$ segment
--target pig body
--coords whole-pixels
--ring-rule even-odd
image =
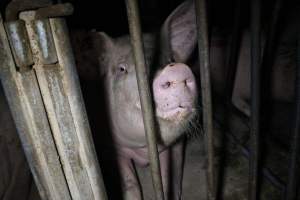
[[[157,57],[157,51],[163,52],[167,44],[158,44],[159,38],[152,34],[144,34],[144,44],[145,56],[152,89],[156,119],[159,156],[161,164],[161,168],[163,187],[165,199],[172,199],[177,200],[181,199],[182,164],[183,162],[183,144],[181,140],[182,136],[186,133],[197,114],[197,90],[195,78],[191,70],[184,62],[187,61],[195,46],[196,37],[193,19],[190,12],[192,5],[192,1],[188,1],[177,8],[168,18],[163,26],[161,35],[170,35],[169,42],[172,48],[171,50],[176,62],[172,63],[165,63],[161,55]],[[117,155],[117,163],[119,167],[122,188],[123,198],[127,200],[138,200],[142,199],[142,195],[134,168],[134,164],[146,167],[149,163],[146,139],[137,82],[132,49],[130,43],[130,37],[126,36],[114,39],[102,32],[98,33],[92,33],[93,45],[98,53],[98,64],[101,76],[104,86],[107,109],[110,121],[110,127],[115,148]],[[172,182],[169,181],[172,175]],[[192,32],[193,37],[189,37]]]
[[[111,124],[113,139],[117,147],[118,161],[121,174],[122,179],[123,191],[126,199],[141,199],[141,195],[137,179],[131,162],[144,166],[149,164],[145,133],[136,78],[132,52],[130,45],[129,37],[125,37],[114,40],[101,33],[100,37],[104,38],[111,45],[110,52],[106,51],[105,58],[111,57],[109,64],[100,59],[100,63],[105,63],[106,66],[101,65],[100,68],[105,67],[103,74],[105,88]],[[166,148],[176,142],[185,132],[196,114],[196,104],[197,100],[196,81],[189,67],[181,63],[172,63],[155,72],[152,86],[154,99],[156,118],[158,126],[158,136],[159,150],[163,183],[165,194],[169,194],[169,187],[168,183],[169,171],[168,167],[169,155],[173,155],[178,163],[173,175],[176,181],[172,191],[176,192],[173,199],[180,199],[181,194],[180,183],[181,179],[182,153],[182,145],[180,141],[170,148]],[[145,45],[147,63],[151,63],[154,53],[153,44],[156,44],[150,35],[145,35],[145,44],[150,44],[150,46]],[[168,151],[174,151],[172,154]]]

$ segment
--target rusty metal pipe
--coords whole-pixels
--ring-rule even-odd
[[[36,14],[35,18],[37,19],[41,19],[51,17],[56,17],[67,16],[73,14],[74,10],[74,8],[72,4],[70,3],[66,3],[62,4],[58,4],[49,6],[48,7],[40,8],[36,10]]]
[[[300,136],[299,131],[300,133],[300,34],[298,30],[297,52],[297,67],[296,80],[295,95],[296,99],[294,125],[293,134],[291,142],[291,147],[290,151],[291,153],[290,158],[289,171],[289,175],[286,193],[286,200],[296,200],[297,196],[297,187],[300,187],[297,184],[299,180],[299,152],[300,148],[299,144]]]
[[[203,112],[203,126],[204,126],[206,150],[208,163],[206,175],[207,176],[208,198],[210,200],[216,199],[215,176],[214,162],[213,133],[213,119],[212,108],[211,85],[210,77],[209,60],[209,52],[208,29],[206,7],[206,0],[196,0],[195,2],[196,16],[198,36],[198,41],[200,70],[202,102]]]
[[[152,102],[152,98],[149,81],[149,75],[147,74],[145,57],[144,52],[141,28],[139,16],[139,13],[137,0],[126,0],[127,13],[128,17],[129,27],[132,47],[134,55],[135,64],[138,87],[140,98],[146,135],[148,147],[148,155],[150,160],[150,164],[153,184],[155,190],[155,194],[156,200],[163,200],[164,198],[160,168],[157,145],[156,140],[156,129]]]
[[[37,9],[37,8],[49,6],[53,3],[52,2],[51,0],[12,0],[8,5],[6,8],[5,13],[5,20],[8,21],[13,21],[17,20],[21,11]]]
[[[259,156],[259,139],[260,117],[260,83],[261,75],[260,77],[261,54],[261,40],[260,36],[261,2],[260,0],[253,0],[251,6],[251,117],[250,140],[250,152],[249,175],[249,193],[248,200],[257,200],[257,184]]]

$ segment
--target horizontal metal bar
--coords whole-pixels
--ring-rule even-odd
[[[198,36],[199,60],[200,68],[201,90],[202,98],[203,124],[205,136],[206,153],[207,157],[208,165],[206,171],[207,180],[207,184],[208,192],[207,190],[208,199],[212,200],[216,199],[215,169],[214,166],[214,148],[213,121],[211,89],[210,73],[209,54],[209,50],[208,31],[206,5],[206,0],[195,0],[196,17],[197,25]]]
[[[36,10],[36,14],[35,18],[38,19],[42,19],[52,17],[60,17],[67,16],[73,14],[74,10],[74,8],[72,4],[70,3],[66,3],[62,4],[58,4],[49,6],[48,7],[40,8]]]
[[[146,66],[141,29],[138,6],[137,0],[126,0],[127,11],[128,17],[129,27],[131,39],[131,43],[134,55],[136,74],[141,105],[143,115],[143,119],[146,135],[148,147],[148,151],[150,163],[153,185],[155,190],[155,194],[156,200],[163,200],[164,198],[160,168],[157,145],[156,140],[156,131],[154,117],[154,113],[152,103],[152,98],[149,81],[149,76],[147,73]]]
[[[52,0],[12,0],[8,5],[5,10],[5,21],[14,21],[18,19],[19,17],[19,13],[22,11],[24,11],[36,9],[38,8],[50,6],[53,3]]]

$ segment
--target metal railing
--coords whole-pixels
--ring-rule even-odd
[[[207,190],[208,199],[212,200],[216,199],[216,186],[215,182],[216,180],[215,176],[216,174],[214,164],[214,146],[213,123],[213,114],[212,105],[211,88],[210,73],[209,50],[209,46],[208,25],[206,0],[195,0],[196,18],[197,22],[198,42],[198,47],[200,68],[201,90],[202,100],[203,122],[203,126],[205,138],[205,145],[207,161],[208,162],[206,172],[207,180],[207,184],[208,192]]]
[[[139,13],[137,0],[126,0],[128,18],[131,41],[134,57],[138,87],[141,105],[146,136],[148,149],[148,156],[149,156],[151,172],[153,184],[155,191],[155,196],[157,200],[163,200],[164,198],[159,158],[158,153],[156,137],[156,127],[154,119],[154,112],[152,104],[152,100],[149,79],[149,74],[147,74],[145,57],[144,52],[141,27],[139,16]]]
[[[67,27],[65,20],[61,17],[72,13],[73,9],[72,5],[68,4],[51,5],[50,1],[42,4],[37,1],[21,1],[15,0],[7,8],[5,23],[0,17],[0,46],[2,47],[0,56],[2,61],[0,68],[1,79],[25,153],[38,189],[42,199],[96,199],[103,200],[107,199],[101,172],[94,147],[81,92],[71,45],[69,40]]]

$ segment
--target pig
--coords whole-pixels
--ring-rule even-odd
[[[145,56],[152,89],[157,128],[158,149],[161,167],[162,181],[165,199],[181,200],[181,189],[183,158],[183,145],[182,138],[188,131],[197,117],[197,101],[198,97],[196,80],[190,67],[186,64],[195,49],[196,43],[196,30],[194,20],[193,1],[186,1],[171,13],[163,25],[159,34],[148,33],[143,35]],[[115,39],[102,32],[90,33],[93,47],[97,54],[98,61],[90,64],[99,67],[100,76],[104,84],[105,95],[113,141],[117,154],[117,161],[120,173],[123,196],[124,200],[138,200],[143,199],[137,176],[134,170],[134,164],[143,167],[149,165],[148,153],[137,83],[134,60],[129,36],[123,36]],[[81,59],[83,63],[77,63],[80,76],[94,77],[94,73],[87,64],[87,58],[93,53],[81,51]],[[172,54],[172,59],[167,57]],[[80,67],[81,64],[87,67]]]

